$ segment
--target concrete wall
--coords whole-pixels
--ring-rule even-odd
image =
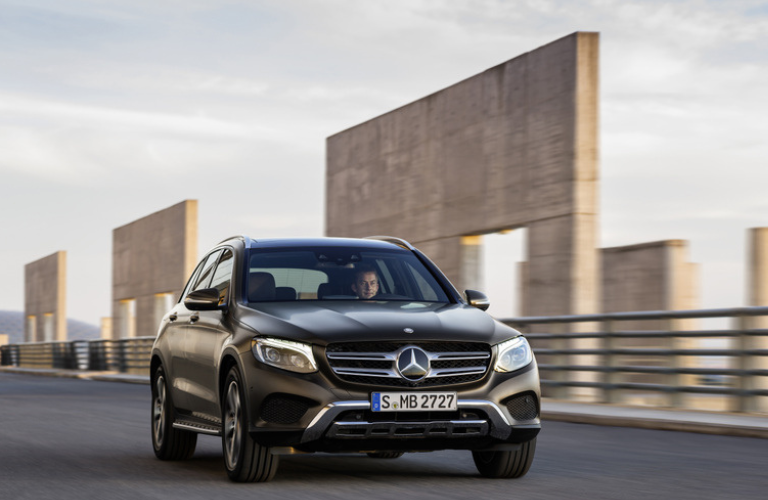
[[[590,313],[598,310],[597,225],[598,127],[598,60],[599,36],[595,33],[574,33],[424,98],[328,138],[327,142],[326,233],[331,236],[361,236],[385,234],[406,238],[433,258],[460,290],[482,283],[475,236],[520,227],[529,228],[525,315]]]
[[[58,341],[67,341],[66,310],[66,251],[60,251],[25,265],[25,342]]]
[[[197,200],[187,200],[113,230],[113,281],[112,334],[113,338],[156,335],[161,308],[157,305],[167,300],[163,298],[163,294],[171,294],[175,302],[197,262]]]

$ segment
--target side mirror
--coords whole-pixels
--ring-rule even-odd
[[[187,309],[197,311],[215,310],[219,309],[219,291],[215,288],[207,288],[193,291],[186,296],[184,300],[184,304]]]
[[[486,295],[481,292],[473,290],[465,290],[465,295],[467,300],[470,305],[479,309],[485,312],[490,306],[490,300]]]

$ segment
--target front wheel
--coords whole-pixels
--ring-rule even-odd
[[[184,460],[192,457],[196,448],[197,434],[193,432],[185,431],[173,428],[173,406],[163,368],[159,366],[155,371],[152,378],[152,438],[153,446],[156,456],[162,460]]]
[[[481,475],[491,478],[518,478],[524,476],[528,471],[533,461],[536,447],[536,437],[532,440],[521,444],[521,447],[515,451],[476,451],[472,452],[473,458],[476,466]]]
[[[222,440],[223,449],[228,476],[232,481],[241,482],[263,482],[268,481],[274,477],[279,461],[278,457],[271,454],[269,448],[260,445],[252,439],[248,431],[247,411],[244,405],[245,399],[245,391],[237,367],[232,367],[227,376],[222,407],[222,414],[224,418],[224,426]]]

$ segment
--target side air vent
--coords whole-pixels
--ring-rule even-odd
[[[313,404],[310,400],[286,394],[272,394],[266,398],[262,404],[260,414],[261,419],[267,422],[282,424],[291,424],[299,421]]]
[[[539,413],[538,408],[537,399],[534,393],[524,393],[508,399],[504,403],[512,417],[518,421],[525,421],[537,419]]]

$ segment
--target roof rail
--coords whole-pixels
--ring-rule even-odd
[[[364,239],[371,239],[383,241],[388,242],[409,250],[415,250],[415,248],[407,241],[403,239],[390,236],[377,235],[375,236],[369,236]]]
[[[246,247],[250,246],[250,242],[251,240],[248,236],[242,235],[237,235],[226,238],[217,244],[221,244],[230,240],[237,239],[242,240],[245,244]]]

